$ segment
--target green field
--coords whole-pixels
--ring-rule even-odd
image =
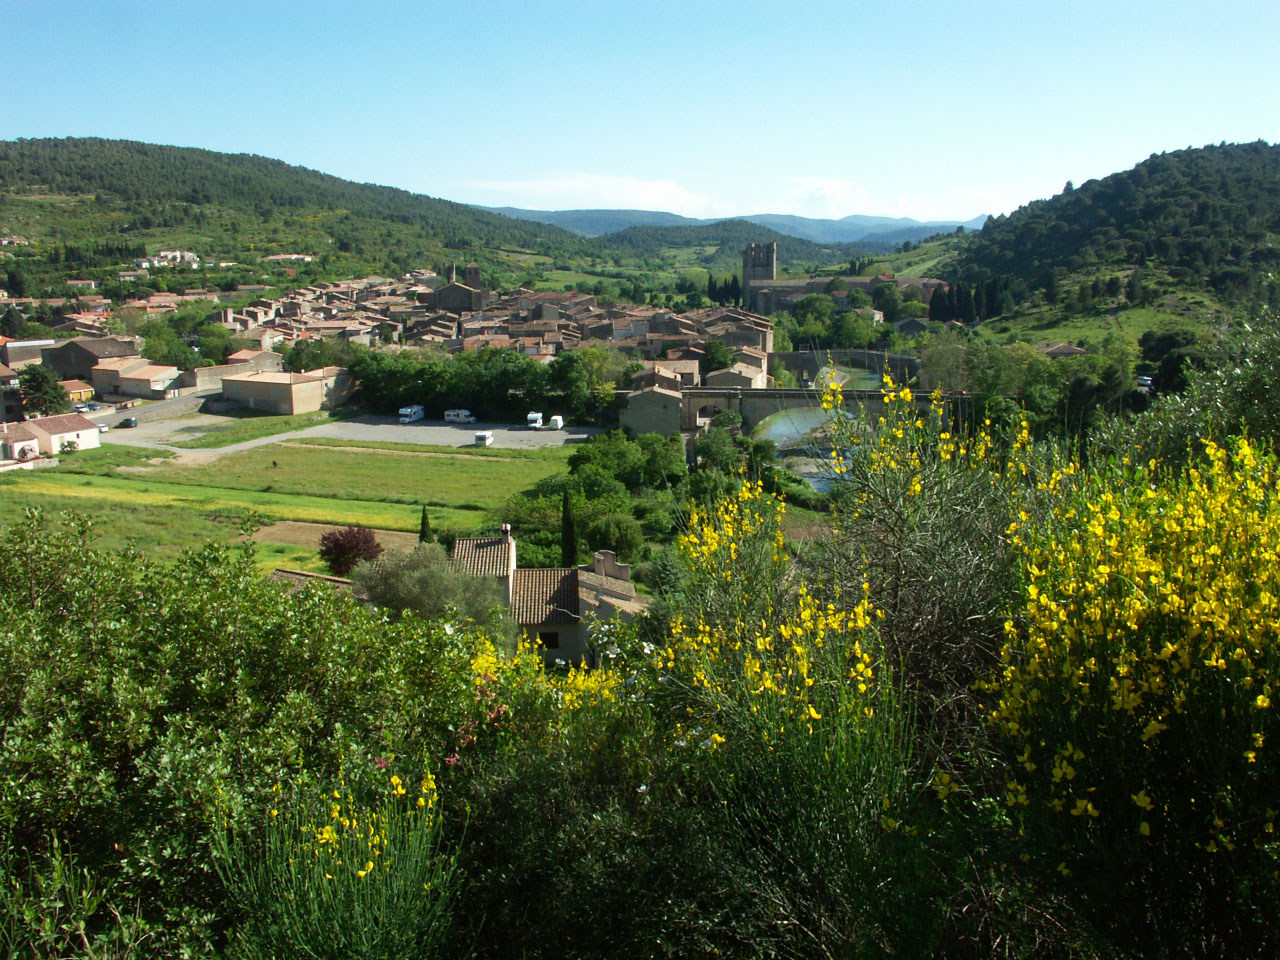
[[[459,447],[444,445],[419,444],[368,440],[350,440],[331,438],[304,437],[283,441],[287,446],[300,445],[438,454],[452,456],[525,460],[537,460],[558,463],[566,462],[573,449],[569,446],[549,446],[517,449],[492,447]]]
[[[265,519],[297,520],[329,524],[357,523],[373,527],[410,531],[418,529],[421,508],[415,505],[333,499],[321,496],[305,496],[118,477],[90,477],[47,470],[23,475],[0,486],[0,496],[7,500],[9,493],[38,497],[51,496],[81,501],[89,511],[96,502],[126,507],[180,507],[194,513],[228,513],[239,516],[255,513]],[[460,521],[470,516],[471,511],[447,511],[450,521]]]
[[[504,451],[490,449],[460,452],[456,449],[331,441],[351,450],[320,443],[276,444],[182,465],[170,453],[111,445],[66,457],[61,467],[0,476],[0,516],[12,519],[28,507],[41,507],[48,513],[74,511],[92,518],[102,543],[107,549],[122,549],[130,545],[164,560],[210,539],[236,538],[250,515],[265,523],[283,519],[336,525],[361,524],[377,529],[417,532],[423,503],[427,505],[435,528],[473,528],[486,524],[510,496],[566,469],[569,448]],[[321,567],[313,549],[268,541],[259,546],[258,561],[265,569],[280,566],[317,570]]]
[[[1088,314],[1073,314],[1060,308],[1037,307],[1010,317],[997,317],[978,328],[982,332],[1008,342],[1022,340],[1030,343],[1083,342],[1099,345],[1110,335],[1136,346],[1142,334],[1150,330],[1161,332],[1174,329],[1204,329],[1213,317],[1214,306],[1206,300],[1187,297],[1149,307],[1131,307]]]
[[[94,487],[83,487],[87,479],[66,474],[55,476],[53,471],[37,471],[15,480],[10,473],[0,479],[0,525],[7,525],[19,519],[26,508],[41,508],[47,518],[55,518],[63,512],[74,512],[92,520],[99,545],[106,550],[119,551],[131,546],[154,558],[166,561],[173,560],[184,550],[197,547],[208,541],[234,538],[241,533],[242,517],[231,512],[214,512],[175,502],[146,502],[118,496],[98,496]],[[21,482],[27,478],[38,480],[73,481],[82,485],[80,490],[65,494],[61,484]]]
[[[178,465],[170,462],[129,478],[129,482],[158,481],[168,485],[187,485],[222,490],[364,502],[383,502],[444,508],[461,513],[498,509],[510,496],[565,468],[564,459],[552,460],[478,456],[451,450],[447,454],[367,449],[354,450],[312,445],[274,444],[217,457],[213,464]]]

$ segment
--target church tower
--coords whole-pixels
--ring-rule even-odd
[[[777,274],[777,244],[775,240],[767,243],[752,243],[743,251],[742,284],[743,304],[748,309],[755,309],[755,297],[751,281],[774,280]]]

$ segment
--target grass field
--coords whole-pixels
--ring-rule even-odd
[[[0,524],[29,507],[41,507],[49,516],[70,510],[92,518],[102,546],[115,550],[131,546],[166,561],[209,540],[237,538],[251,515],[264,525],[278,520],[331,525],[360,524],[384,531],[417,532],[424,502],[436,529],[479,527],[513,494],[566,469],[569,448],[460,451],[450,447],[335,441],[273,445],[183,464],[172,453],[113,445],[69,455],[58,468],[0,476]],[[258,532],[258,564],[266,569],[282,566],[321,571],[313,535],[301,538],[285,524],[276,541],[268,528]],[[395,536],[383,536],[388,543],[399,542]]]
[[[10,480],[11,474],[0,482],[0,525],[7,525],[20,518],[26,508],[40,508],[48,519],[56,519],[62,512],[73,512],[91,518],[99,545],[104,549],[116,552],[132,546],[150,557],[164,561],[175,559],[183,550],[197,547],[209,541],[234,538],[241,533],[242,518],[228,512],[212,513],[177,502],[145,502],[126,497],[96,496],[91,487],[67,495],[58,484],[28,484]],[[52,471],[38,471],[24,476],[43,481]],[[59,479],[66,478],[83,485],[87,479],[63,474]]]
[[[416,530],[420,521],[420,507],[415,505],[338,499],[320,496],[308,496],[118,477],[89,477],[46,470],[31,473],[0,484],[0,498],[7,503],[11,496],[50,497],[81,503],[87,513],[99,509],[169,507],[182,508],[192,514],[230,514],[236,516],[255,514],[262,518],[345,525],[354,523],[395,530]],[[462,510],[440,510],[441,523],[473,524],[481,517],[477,512]]]
[[[1163,331],[1180,328],[1196,330],[1204,328],[1212,315],[1213,306],[1203,301],[1183,300],[1174,305],[1159,305],[1155,307],[1126,307],[1122,309],[1082,315],[1055,308],[1040,307],[1010,318],[996,318],[978,329],[1001,340],[1024,340],[1031,343],[1074,342],[1082,341],[1100,345],[1110,334],[1135,345],[1147,330]]]
[[[443,508],[457,514],[497,509],[513,494],[531,487],[543,478],[565,470],[564,459],[552,460],[476,456],[451,450],[446,453],[363,449],[355,450],[312,445],[274,444],[220,456],[213,465],[168,463],[129,476],[129,481],[148,480],[228,491],[256,492],[265,495],[294,495],[338,501],[377,501]],[[449,522],[468,522],[459,516],[449,518]],[[403,530],[396,524],[379,524]]]
[[[574,448],[570,446],[549,446],[528,448],[471,447],[461,448],[453,446],[405,443],[382,441],[305,437],[284,441],[287,446],[299,445],[435,454],[458,457],[536,460],[557,463],[566,462]]]

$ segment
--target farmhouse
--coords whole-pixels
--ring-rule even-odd
[[[26,421],[21,426],[35,436],[40,452],[53,457],[62,451],[65,445],[74,444],[76,449],[82,450],[100,447],[100,432],[95,422],[79,414],[68,414]]]
[[[28,461],[37,458],[40,452],[39,436],[25,423],[2,422],[0,426],[0,460]]]
[[[636,594],[628,565],[619,564],[611,551],[597,551],[591,564],[578,568],[518,568],[515,542],[508,524],[504,524],[498,537],[458,538],[453,547],[453,562],[473,576],[498,578],[502,587],[511,616],[529,641],[539,644],[546,662],[583,663],[589,659],[590,622],[618,616],[626,620],[643,610],[646,602]]]

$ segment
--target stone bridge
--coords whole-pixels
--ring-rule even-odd
[[[808,389],[789,389],[709,388],[685,388],[681,392],[680,431],[696,431],[708,420],[725,411],[733,411],[741,415],[743,432],[749,432],[768,416],[787,409],[816,408],[821,406],[821,392]],[[878,417],[883,411],[883,396],[879,390],[847,391],[843,393],[846,408],[852,412],[865,408],[869,416]],[[927,410],[929,403],[928,395],[915,397],[916,405]]]
[[[774,353],[770,356],[802,379],[813,381],[823,367],[830,363],[842,363],[873,371],[880,375],[888,368],[897,384],[909,384],[919,372],[919,360],[914,356],[873,351],[861,349],[834,349],[827,351],[798,351]]]

